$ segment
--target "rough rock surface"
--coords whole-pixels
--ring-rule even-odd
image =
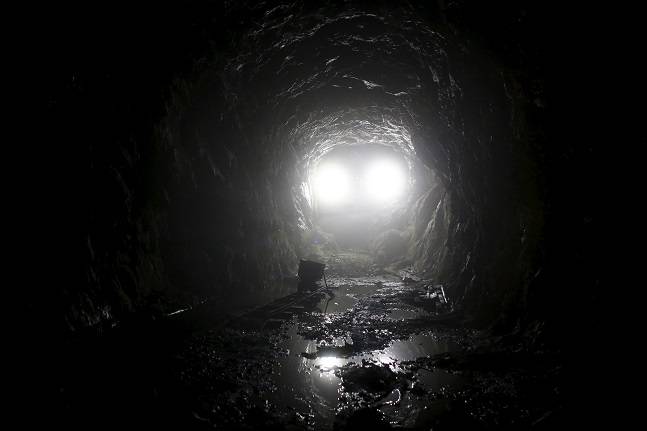
[[[541,69],[519,74],[518,59],[534,59],[533,46],[523,46],[502,56],[488,40],[472,36],[472,8],[462,4],[395,7],[348,2],[341,7],[335,3],[254,4],[243,2],[200,13],[192,8],[177,16],[179,25],[190,25],[207,32],[183,36],[181,44],[205,37],[191,52],[179,57],[152,86],[168,82],[168,87],[153,99],[129,95],[131,101],[114,101],[115,107],[134,106],[133,114],[112,113],[114,133],[129,132],[128,125],[156,107],[136,135],[108,137],[90,146],[88,179],[94,190],[85,245],[87,284],[65,287],[66,322],[72,329],[121,318],[138,310],[165,312],[231,291],[241,292],[271,291],[276,281],[291,273],[313,222],[301,186],[314,162],[335,146],[371,142],[395,148],[411,162],[416,178],[430,170],[438,181],[433,192],[421,181],[411,246],[416,267],[447,283],[450,296],[462,302],[475,319],[488,322],[500,314],[500,308],[526,304],[527,287],[540,267],[538,244],[544,225],[534,149],[540,144],[544,103],[528,103],[543,99],[542,85],[529,85],[541,76]],[[78,98],[92,100],[93,75],[79,75]],[[512,22],[525,13],[522,6],[496,18],[496,22]],[[96,61],[107,68],[119,68],[115,57]],[[218,33],[212,22],[224,18],[230,27]],[[111,222],[119,234],[112,236],[106,228]],[[521,32],[521,24],[515,22],[511,30]],[[175,61],[174,51],[168,51],[168,61]]]

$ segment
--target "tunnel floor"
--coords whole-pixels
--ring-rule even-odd
[[[558,361],[547,352],[528,353],[516,343],[497,340],[495,349],[492,340],[478,331],[460,327],[450,313],[438,314],[423,284],[378,269],[366,255],[349,253],[330,259],[327,281],[329,290],[320,287],[313,292],[294,293],[269,304],[232,315],[228,320],[197,325],[181,324],[183,319],[197,319],[188,314],[169,326],[141,331],[139,339],[113,341],[120,346],[109,358],[97,350],[94,360],[78,359],[85,364],[67,372],[76,375],[65,394],[66,411],[77,420],[102,418],[115,424],[138,422],[195,429],[390,429],[485,429],[541,427],[561,410]],[[90,383],[102,378],[101,393],[89,394]]]

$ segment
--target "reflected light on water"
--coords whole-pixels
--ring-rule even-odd
[[[395,363],[396,361],[394,358],[387,354],[381,351],[376,351],[378,352],[373,352],[373,357],[378,360],[380,364],[385,365],[391,365]]]
[[[325,357],[318,357],[315,362],[315,366],[316,366],[322,371],[330,371],[335,368],[344,365],[344,359],[332,356],[327,356]]]

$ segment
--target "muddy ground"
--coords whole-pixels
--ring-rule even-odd
[[[59,384],[62,418],[71,425],[178,427],[185,429],[279,429],[300,430],[337,429],[518,429],[551,427],[563,408],[560,359],[556,353],[534,349],[532,354],[520,340],[493,337],[489,332],[466,328],[451,306],[431,296],[424,280],[407,280],[374,266],[368,257],[356,253],[334,256],[328,261],[327,279],[308,292],[297,292],[264,306],[234,312],[225,320],[211,320],[189,314],[153,324],[126,338],[115,336],[94,349],[77,352],[73,361],[68,358]],[[205,320],[198,325],[187,321]]]

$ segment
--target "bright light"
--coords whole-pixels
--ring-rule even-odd
[[[328,205],[337,205],[346,201],[349,197],[351,185],[351,180],[349,174],[340,166],[331,163],[318,166],[313,181],[315,197],[323,204]]]
[[[374,163],[369,168],[364,179],[364,186],[367,193],[371,199],[380,202],[390,202],[398,198],[404,191],[406,184],[405,172],[396,164],[387,160],[383,160]]]
[[[342,358],[338,358],[333,356],[325,356],[317,358],[315,362],[315,366],[317,366],[323,371],[329,371],[344,364],[344,360]]]

